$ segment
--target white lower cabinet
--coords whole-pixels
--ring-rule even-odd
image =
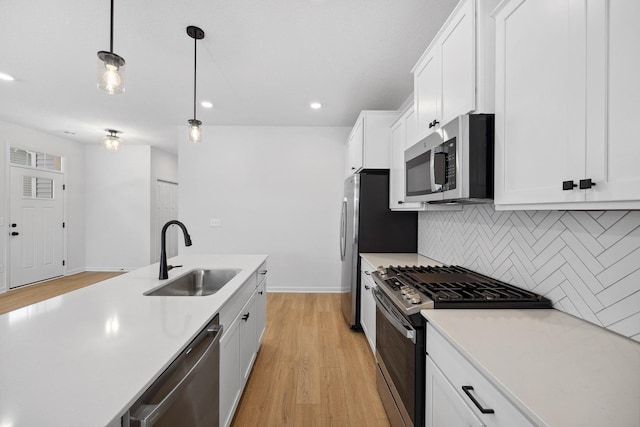
[[[361,318],[360,320],[363,331],[368,341],[373,354],[375,355],[376,335],[376,306],[373,291],[376,286],[370,274],[376,269],[363,259],[361,259]]]
[[[266,266],[264,263],[246,284],[222,308],[220,322],[223,326],[223,335],[220,342],[220,426],[225,427],[230,426],[241,396],[254,364],[266,324]]]
[[[220,426],[227,426],[231,424],[233,415],[241,394],[240,351],[240,321],[239,318],[223,330],[224,334],[220,341]]]
[[[427,356],[426,365],[426,403],[425,412],[426,416],[425,427],[448,427],[453,426],[482,427],[485,425],[475,415],[472,410],[462,399],[444,375],[433,362],[429,356]]]
[[[426,386],[425,427],[472,426],[501,427],[534,427],[535,425],[484,376],[437,330],[427,323],[426,340],[427,353],[426,360]]]

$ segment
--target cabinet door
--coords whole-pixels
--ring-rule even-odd
[[[257,290],[256,299],[256,306],[255,310],[256,314],[256,341],[257,349],[259,349],[266,326],[266,269],[264,278],[258,286]]]
[[[496,160],[495,203],[500,204],[559,202],[570,202],[584,200],[584,191],[562,191],[562,181],[575,180],[584,175],[585,155],[585,86],[586,82],[585,61],[585,3],[569,0],[514,0],[504,3],[496,15],[496,121],[495,138]]]
[[[235,408],[240,398],[241,393],[240,372],[240,340],[239,319],[236,319],[228,328],[225,324],[224,335],[220,341],[220,412],[220,425],[226,427],[230,425],[232,420]]]
[[[475,55],[476,51],[475,22],[475,0],[467,0],[452,18],[441,38],[440,45],[440,53],[442,78],[441,121],[443,125],[447,123],[459,115],[465,114],[475,110],[475,82],[476,72]]]
[[[404,155],[406,134],[404,121],[401,118],[391,129],[391,157],[390,180],[389,205],[390,209],[396,209],[401,208],[404,202]]]
[[[441,83],[441,78],[439,66],[439,62],[438,49],[432,49],[424,58],[414,75],[415,102],[417,138],[419,140],[434,132],[438,127],[436,126],[428,127],[434,120],[440,123],[441,119],[439,104],[440,103]]]
[[[484,427],[483,422],[477,418],[470,407],[461,398],[443,374],[433,362],[428,355],[426,358],[426,401],[425,412],[426,416],[425,423],[425,427],[449,427],[454,426],[477,427]]]
[[[637,162],[640,157],[640,145],[637,141],[637,130],[635,125],[640,97],[640,84],[638,84],[638,69],[640,65],[640,50],[637,45],[640,35],[640,27],[637,22],[640,17],[640,3],[636,0],[609,0],[589,3],[588,17],[587,90],[587,170],[584,178],[589,178],[596,182],[596,186],[584,192],[588,201],[620,201],[640,199],[640,170],[637,166]]]
[[[256,334],[256,321],[255,298],[255,293],[245,306],[240,316],[240,368],[242,376],[242,385],[244,386],[251,371],[256,354],[257,349]]]
[[[350,136],[348,152],[349,162],[349,169],[350,173],[355,173],[363,168],[364,157],[364,118],[361,117],[356,123]]]

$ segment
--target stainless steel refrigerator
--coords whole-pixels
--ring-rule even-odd
[[[398,212],[389,210],[389,170],[365,170],[357,174],[353,175],[345,180],[341,219],[340,242],[340,253],[342,264],[342,287],[341,304],[344,317],[350,327],[354,329],[360,329],[360,253],[397,253],[402,252],[415,253],[417,249],[417,212]]]

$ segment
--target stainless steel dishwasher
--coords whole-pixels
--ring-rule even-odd
[[[219,315],[216,315],[187,347],[143,394],[123,417],[122,422],[123,427],[176,427],[219,427],[219,381],[220,347],[219,342],[223,328],[219,324]]]

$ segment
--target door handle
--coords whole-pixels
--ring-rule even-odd
[[[19,232],[11,232],[11,236],[15,236],[19,235]]]

